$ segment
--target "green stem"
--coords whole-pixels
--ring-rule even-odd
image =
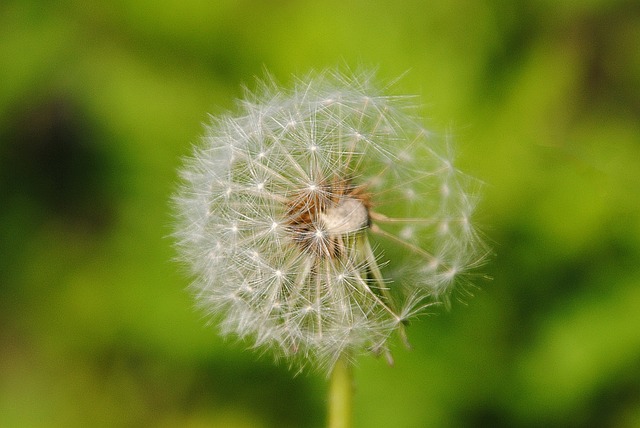
[[[350,428],[352,424],[353,377],[351,364],[345,356],[341,356],[337,361],[332,371],[330,380],[328,404],[328,428]]]

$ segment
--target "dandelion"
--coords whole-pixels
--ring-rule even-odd
[[[309,364],[330,370],[339,358],[365,352],[390,356],[389,339],[395,332],[404,339],[406,322],[434,302],[448,302],[451,291],[483,259],[484,248],[471,220],[477,200],[477,182],[454,168],[450,146],[425,129],[413,111],[412,98],[387,96],[375,88],[372,74],[348,75],[324,71],[296,81],[292,90],[281,89],[269,79],[239,104],[238,113],[212,118],[202,142],[180,172],[183,182],[175,197],[177,246],[195,279],[192,286],[198,304],[219,323],[222,334],[237,336],[300,367]]]

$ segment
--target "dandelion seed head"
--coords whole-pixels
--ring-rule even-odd
[[[447,298],[459,278],[477,266],[487,252],[473,223],[478,183],[455,168],[449,145],[424,129],[413,113],[412,97],[390,97],[375,87],[372,74],[348,75],[327,71],[300,78],[291,90],[283,89],[267,78],[255,93],[249,93],[236,112],[211,119],[201,143],[181,169],[182,184],[174,197],[176,224],[175,238],[180,256],[191,269],[194,279],[191,287],[198,305],[219,324],[222,333],[249,340],[256,348],[270,349],[296,366],[311,363],[326,370],[344,353],[370,352],[388,354],[388,339],[404,327],[406,319],[417,314],[431,302]]]

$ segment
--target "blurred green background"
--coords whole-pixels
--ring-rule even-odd
[[[168,0],[154,1],[4,0],[0,5],[0,427],[320,427],[324,425],[326,381],[320,373],[296,375],[230,341],[222,341],[193,308],[184,273],[172,259],[169,197],[176,185],[176,167],[198,139],[208,113],[224,112],[266,68],[286,84],[294,73],[337,65],[376,66],[383,82],[405,75],[394,87],[396,93],[420,93],[429,127],[452,135],[457,144],[459,166],[488,183],[477,218],[496,252],[474,294],[448,311],[416,321],[409,330],[413,350],[396,347],[394,368],[372,357],[361,358],[356,370],[355,427],[640,427],[640,4],[636,1],[418,1]]]

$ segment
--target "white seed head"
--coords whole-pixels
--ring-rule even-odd
[[[340,355],[367,351],[388,353],[387,340],[397,330],[404,338],[404,323],[434,301],[446,300],[456,279],[478,265],[485,252],[472,223],[476,183],[453,167],[451,152],[423,128],[411,111],[410,98],[384,96],[372,83],[372,75],[349,76],[324,71],[297,81],[292,90],[281,89],[269,80],[240,104],[237,114],[213,118],[200,145],[181,170],[182,185],[174,197],[177,223],[175,235],[180,256],[191,269],[194,279],[192,287],[199,305],[219,322],[222,332],[251,340],[256,347],[275,349],[277,355],[302,365],[311,362],[328,369]]]

